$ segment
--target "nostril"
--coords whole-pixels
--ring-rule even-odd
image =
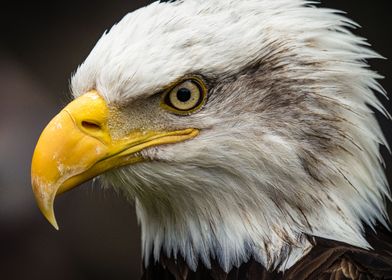
[[[88,121],[82,121],[81,123],[82,127],[88,130],[92,130],[94,131],[101,130],[101,126],[95,123]]]

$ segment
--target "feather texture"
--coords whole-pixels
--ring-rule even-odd
[[[368,231],[367,238],[375,249],[375,251],[368,251],[345,244],[317,237],[314,241],[314,247],[309,254],[301,259],[290,269],[284,272],[267,271],[262,265],[253,259],[251,259],[237,267],[232,269],[228,272],[223,271],[217,263],[214,263],[211,268],[207,268],[201,264],[196,271],[191,271],[182,258],[175,260],[162,256],[160,262],[149,266],[145,269],[142,278],[143,280],[154,279],[168,279],[185,280],[189,279],[234,280],[250,280],[257,279],[262,280],[295,279],[308,280],[315,279],[358,280],[392,279],[392,239],[389,233],[380,228],[378,234]]]
[[[390,198],[378,145],[388,145],[373,114],[373,109],[386,113],[374,92],[385,93],[376,80],[381,77],[369,69],[366,60],[381,57],[369,48],[365,40],[354,35],[348,30],[357,25],[337,11],[315,7],[311,2],[299,0],[214,0],[187,0],[164,3],[157,2],[127,15],[101,38],[84,63],[79,68],[71,81],[75,97],[93,88],[97,89],[112,107],[121,108],[109,125],[114,136],[119,137],[136,129],[165,130],[193,127],[201,130],[200,136],[186,142],[146,149],[140,155],[151,161],[115,170],[101,177],[104,185],[112,185],[135,202],[142,231],[143,252],[146,266],[161,259],[162,254],[168,258],[183,259],[192,271],[198,271],[200,266],[210,269],[216,263],[227,273],[252,259],[269,270],[287,271],[312,249],[312,237],[327,238],[366,250],[372,247],[364,237],[364,226],[374,227],[378,222],[387,226],[385,200]],[[208,101],[201,110],[189,116],[176,116],[159,108],[160,91],[185,75],[202,75],[208,85]]]

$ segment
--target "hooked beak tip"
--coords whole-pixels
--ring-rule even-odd
[[[59,230],[59,227],[54,214],[53,209],[52,212],[50,215],[45,215],[46,218],[53,227],[57,230]]]
[[[54,212],[54,206],[55,192],[52,191],[48,192],[47,189],[40,188],[40,187],[41,186],[36,184],[36,180],[34,181],[33,179],[33,188],[38,207],[43,215],[52,226],[57,230],[59,230],[59,227],[56,220]]]

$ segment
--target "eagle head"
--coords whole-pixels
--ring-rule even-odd
[[[32,185],[39,207],[47,219],[57,228],[52,205],[56,196],[98,175],[103,185],[118,189],[135,204],[142,231],[143,252],[146,264],[151,256],[157,261],[161,254],[183,257],[191,268],[195,269],[199,261],[208,267],[214,259],[227,271],[252,257],[268,268],[286,269],[310,249],[312,236],[326,237],[364,248],[370,247],[363,235],[363,225],[373,226],[377,222],[386,223],[385,197],[389,195],[379,152],[379,144],[387,145],[372,110],[385,111],[373,92],[384,92],[376,80],[380,76],[369,69],[366,60],[381,57],[371,50],[366,42],[348,30],[356,25],[336,11],[316,7],[304,0],[244,0],[238,1],[216,0],[185,0],[172,2],[156,2],[129,14],[105,33],[72,77],[71,87],[74,98],[46,127],[37,144],[32,162]]]

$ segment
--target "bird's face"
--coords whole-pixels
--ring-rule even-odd
[[[147,97],[142,96],[123,102],[110,102],[97,90],[93,89],[81,95],[65,107],[46,127],[39,140],[33,157],[32,172],[33,187],[41,210],[50,222],[57,228],[53,213],[54,197],[100,174],[103,181],[124,190],[134,198],[141,200],[147,199],[146,204],[173,204],[173,194],[185,201],[177,206],[186,204],[186,195],[196,200],[210,191],[205,191],[213,180],[224,187],[211,192],[230,191],[229,182],[241,180],[237,170],[249,165],[253,159],[257,163],[252,145],[261,146],[259,142],[252,139],[255,135],[254,118],[258,117],[254,106],[248,104],[246,109],[241,98],[242,91],[247,89],[241,82],[235,90],[235,80],[222,82],[217,79],[209,79],[199,74],[187,74]],[[215,96],[224,93],[226,97]]]
[[[262,143],[255,138],[267,127],[259,114],[261,107],[259,93],[268,89],[273,81],[264,77],[264,83],[253,79],[255,73],[262,70],[255,64],[252,69],[252,61],[268,55],[259,43],[255,44],[253,36],[265,36],[260,29],[248,30],[242,28],[249,19],[239,17],[240,11],[229,5],[187,1],[179,3],[154,4],[127,16],[108,33],[103,36],[84,63],[79,68],[72,81],[74,100],[53,119],[42,134],[35,150],[32,167],[33,188],[40,208],[49,221],[57,228],[53,212],[53,203],[55,196],[66,191],[87,180],[119,167],[124,167],[101,177],[117,181],[117,185],[142,201],[147,195],[150,203],[170,204],[174,186],[182,192],[174,191],[186,203],[186,196],[192,197],[194,190],[198,196],[207,194],[213,181],[223,186],[232,185],[248,173],[253,173],[252,168],[248,169],[249,164],[257,165],[254,149],[262,150],[264,145],[270,145],[267,140]],[[261,43],[266,46],[274,43],[272,38]],[[212,186],[213,192],[231,191],[221,187],[216,191]],[[243,46],[249,50],[239,55]],[[241,177],[237,175],[239,169],[243,169]],[[226,26],[225,20],[230,20],[230,26]],[[242,36],[230,36],[234,32]],[[271,134],[266,138],[278,137]],[[223,20],[215,20],[218,15]]]
[[[146,247],[159,249],[163,238],[173,237],[165,243],[174,245],[190,241],[189,255],[210,255],[206,250],[214,244],[232,257],[221,257],[229,264],[245,253],[239,249],[250,240],[259,240],[258,245],[273,242],[272,248],[299,241],[298,234],[304,233],[331,237],[365,247],[359,220],[384,220],[385,209],[377,206],[369,212],[369,205],[378,205],[387,191],[385,178],[379,160],[378,144],[386,142],[368,105],[383,109],[371,89],[381,90],[375,79],[377,75],[364,67],[363,60],[378,55],[363,46],[363,41],[346,30],[349,20],[328,10],[307,7],[304,1],[281,0],[277,1],[249,0],[238,1],[216,0],[187,0],[167,3],[155,3],[128,15],[102,37],[72,79],[72,89],[75,99],[52,120],[39,139],[32,162],[32,182],[38,203],[45,216],[55,226],[53,203],[55,196],[99,175],[103,182],[122,190],[129,197],[136,200],[143,231],[154,244]],[[237,240],[227,234],[235,228]],[[201,237],[200,246],[192,247]],[[328,216],[328,223],[319,222]],[[143,220],[150,224],[144,227]]]

